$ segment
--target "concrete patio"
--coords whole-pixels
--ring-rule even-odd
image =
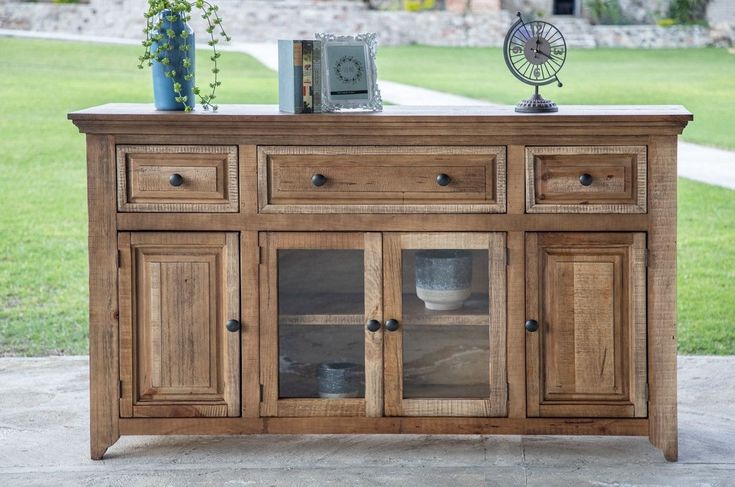
[[[398,436],[310,435],[230,437],[124,437],[110,449],[103,462],[88,460],[88,362],[86,357],[51,357],[47,358],[0,358],[0,486],[88,485],[99,486],[227,485],[308,486],[349,485],[443,486],[536,485],[543,487],[581,485],[608,486],[735,486],[735,357],[679,357],[679,394],[680,462],[668,464],[646,438],[598,437],[444,436]]]

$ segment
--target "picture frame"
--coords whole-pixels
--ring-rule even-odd
[[[325,112],[332,112],[341,110],[356,109],[375,111],[382,111],[383,107],[381,94],[377,82],[376,54],[377,46],[377,33],[365,33],[352,36],[339,36],[329,33],[316,33],[315,38],[321,42],[321,70],[322,74],[321,93],[321,110]]]

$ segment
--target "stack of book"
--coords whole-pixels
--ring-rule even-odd
[[[279,68],[279,107],[280,111],[291,113],[313,113],[321,111],[321,92],[322,84],[321,61],[321,42],[317,40],[278,40]]]

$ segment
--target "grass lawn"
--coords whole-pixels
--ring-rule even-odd
[[[113,101],[150,102],[150,72],[135,69],[138,49],[129,47],[0,38],[0,96],[4,100],[0,122],[0,267],[0,355],[86,354],[87,324],[86,196],[84,138],[66,118],[67,111]],[[735,192],[682,180],[680,185],[679,336],[681,352],[735,354],[735,327],[731,326],[735,308]],[[219,103],[273,103],[277,102],[276,75],[245,55],[225,53],[222,59],[222,88]],[[392,76],[389,67],[399,54],[411,64],[424,48],[410,48],[401,55],[400,48],[381,50],[381,74],[387,79],[410,81]],[[445,80],[452,78],[472,86],[471,78],[483,65],[465,64],[472,67],[460,72],[446,70]],[[513,103],[526,94],[523,87],[513,87],[509,78],[507,95],[490,98]],[[424,85],[476,96],[480,94],[430,84],[428,80]],[[701,92],[701,98],[716,99],[717,93]],[[563,90],[555,90],[554,99],[569,103],[558,96]],[[436,60],[427,57],[426,63],[433,64]],[[695,105],[683,102],[696,112]]]
[[[139,49],[135,47],[0,38],[0,98],[2,102],[0,121],[0,281],[0,355],[82,354],[87,352],[87,258],[86,241],[87,225],[85,139],[66,118],[66,112],[108,102],[152,102],[150,72],[138,70],[136,66]],[[247,56],[226,53],[222,55],[220,103],[277,103],[277,84],[275,74]]]
[[[684,139],[693,142],[735,149],[735,121],[732,116],[735,105],[735,55],[728,53],[727,49],[593,49],[571,49],[559,76],[565,86],[560,89],[554,84],[541,88],[541,94],[560,104],[672,104],[683,105],[695,115],[695,121],[688,126],[683,135]],[[415,46],[385,47],[379,49],[379,76],[386,79],[499,103],[514,104],[532,94],[532,87],[523,84],[510,74],[504,62],[501,49]]]

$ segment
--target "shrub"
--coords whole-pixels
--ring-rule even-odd
[[[610,25],[628,25],[634,23],[632,19],[625,14],[618,0],[586,0],[585,5],[589,19],[593,24]]]
[[[706,25],[706,11],[709,0],[672,0],[669,6],[668,17],[672,20],[674,24],[695,25]]]

